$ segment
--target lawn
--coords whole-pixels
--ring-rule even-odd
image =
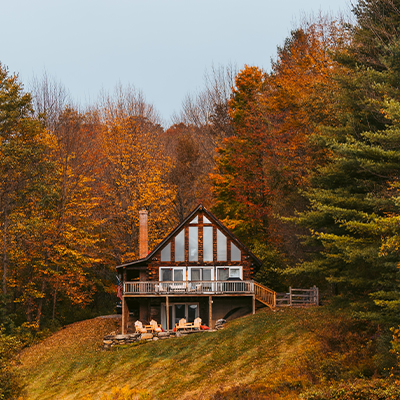
[[[26,399],[82,399],[86,396],[93,399],[100,399],[102,393],[108,393],[115,387],[126,387],[144,391],[150,399],[269,398],[296,399],[298,394],[308,388],[322,385],[334,380],[371,376],[375,369],[373,357],[375,353],[374,327],[366,323],[352,320],[342,315],[333,314],[322,307],[307,309],[288,309],[276,311],[264,310],[256,314],[232,321],[222,330],[215,332],[203,332],[181,337],[116,347],[108,351],[102,350],[102,336],[118,329],[118,320],[98,318],[69,325],[37,345],[24,351],[20,357],[20,369],[26,382]]]

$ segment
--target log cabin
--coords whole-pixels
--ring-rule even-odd
[[[150,252],[148,252],[148,212],[141,209],[139,217],[139,259],[116,267],[119,278],[123,284],[122,299],[122,333],[126,334],[136,319],[145,321],[156,320],[166,332],[172,330],[182,317],[188,322],[192,322],[198,317],[202,318],[203,324],[213,328],[218,319],[233,317],[255,312],[256,300],[273,308],[275,300],[275,292],[253,281],[253,275],[262,262],[222,224],[213,214],[200,204],[166,237]]]

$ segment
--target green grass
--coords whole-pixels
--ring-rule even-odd
[[[147,391],[153,399],[264,398],[279,398],[296,399],[298,394],[309,388],[327,384],[334,380],[372,376],[377,371],[374,363],[375,343],[373,326],[351,320],[342,315],[335,315],[322,308],[273,311],[268,310],[230,322],[225,329],[215,332],[204,332],[183,337],[116,347],[109,351],[101,350],[102,337],[115,329],[115,321],[104,319],[95,319],[71,325],[35,346],[26,350],[20,357],[21,364],[20,369],[26,380],[26,399],[81,399],[88,396],[96,400],[116,387],[128,387]]]

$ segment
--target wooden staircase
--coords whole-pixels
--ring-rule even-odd
[[[255,299],[272,309],[276,307],[276,292],[254,281]]]

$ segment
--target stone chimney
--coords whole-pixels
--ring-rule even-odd
[[[145,258],[148,254],[148,214],[147,210],[140,210],[139,213],[139,257],[140,259]]]

